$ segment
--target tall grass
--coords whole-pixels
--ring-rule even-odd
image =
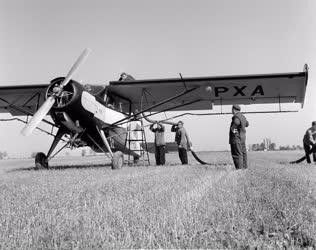
[[[106,168],[53,170],[49,171],[25,171],[6,173],[0,178],[0,247],[4,249],[19,249],[42,248],[48,249],[133,248],[226,248],[243,249],[259,247],[268,248],[290,247],[294,248],[315,247],[316,229],[315,225],[316,217],[315,209],[316,205],[315,179],[310,176],[316,174],[315,169],[305,165],[299,166],[281,165],[276,162],[270,162],[265,155],[261,160],[257,156],[250,159],[251,164],[249,170],[234,171],[231,166],[178,166],[125,168],[119,171],[112,171]]]

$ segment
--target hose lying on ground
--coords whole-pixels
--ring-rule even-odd
[[[199,158],[195,152],[191,149],[190,150],[193,156],[200,164],[205,165],[211,165],[224,166],[229,164],[227,163],[209,163],[205,162]]]
[[[300,163],[306,159],[306,156],[303,156],[303,157],[295,161],[291,161],[290,164],[296,164]]]
[[[205,165],[209,165],[209,164],[205,162],[198,157],[195,152],[191,150],[191,152],[193,156],[200,164]]]
[[[291,161],[290,164],[296,164],[300,163],[306,159],[306,156],[304,156],[295,161]],[[312,148],[309,153],[310,156],[311,154],[316,152],[316,146],[312,147]]]

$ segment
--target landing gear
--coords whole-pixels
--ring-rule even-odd
[[[124,163],[124,159],[123,154],[121,151],[116,151],[118,152],[113,153],[112,162],[112,169],[121,169]]]
[[[121,151],[113,152],[105,135],[103,130],[100,130],[97,125],[96,128],[96,129],[99,133],[105,146],[107,149],[107,151],[106,151],[100,146],[96,143],[95,144],[105,153],[109,152],[112,160],[112,169],[121,169],[124,163],[124,159],[123,154]]]
[[[46,155],[44,153],[40,152],[41,153],[37,153],[35,157],[35,168],[38,169],[48,169],[48,159]]]
[[[37,153],[35,159],[35,169],[48,169],[49,165],[48,164],[48,159],[50,159],[53,151],[56,147],[58,143],[61,139],[65,132],[63,129],[59,129],[48,152],[47,155],[41,152]]]

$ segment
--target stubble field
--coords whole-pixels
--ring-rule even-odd
[[[234,171],[229,152],[206,152],[199,154],[203,160],[215,163],[212,165],[200,166],[194,159],[190,158],[190,165],[180,166],[177,154],[167,154],[167,166],[129,167],[114,171],[108,166],[101,165],[110,161],[103,157],[92,157],[60,159],[56,158],[52,161],[53,169],[36,171],[33,168],[33,160],[8,160],[0,162],[0,249],[37,249],[146,248],[220,248],[249,249],[257,247],[272,248],[316,248],[316,165],[310,164],[289,165],[285,162],[301,157],[302,152],[249,152],[249,170]]]

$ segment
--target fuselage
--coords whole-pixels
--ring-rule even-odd
[[[98,131],[103,130],[107,138],[110,137],[108,141],[113,151],[120,151],[138,155],[140,152],[131,152],[127,143],[128,135],[127,130],[131,123],[125,123],[111,126],[113,124],[126,118],[129,114],[125,113],[117,107],[116,103],[113,103],[113,99],[104,86],[82,85],[75,81],[70,81],[56,100],[56,101],[50,113],[52,118],[57,125],[64,128],[70,135],[78,134],[83,146],[89,146],[97,152],[108,151]],[[51,83],[47,91],[46,96],[47,98],[60,84],[64,78],[56,78]]]

